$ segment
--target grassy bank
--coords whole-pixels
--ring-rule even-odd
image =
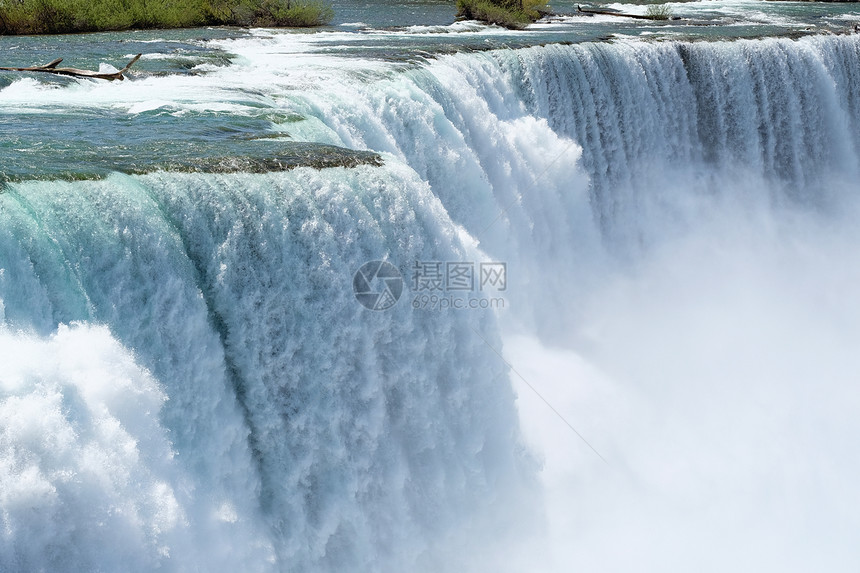
[[[93,32],[148,28],[173,28],[221,25],[280,27],[306,27],[327,24],[333,16],[333,9],[319,0],[0,0],[0,34],[43,34]]]
[[[469,19],[478,20],[514,29],[522,28],[535,21],[548,12],[547,0],[457,0],[458,16]]]

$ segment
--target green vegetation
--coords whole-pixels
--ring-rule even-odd
[[[649,4],[646,10],[646,16],[653,20],[668,20],[672,18],[672,12],[671,7],[666,4]]]
[[[304,27],[324,25],[333,18],[333,9],[319,0],[0,0],[0,34],[40,34],[108,31],[147,28],[175,28],[217,25],[280,27]]]
[[[458,16],[469,19],[479,20],[513,29],[519,29],[536,20],[549,12],[546,0],[457,0]]]

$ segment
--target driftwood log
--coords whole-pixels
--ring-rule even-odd
[[[577,5],[577,10],[583,14],[598,15],[604,15],[637,19],[648,20],[680,20],[681,18],[676,16],[672,17],[659,17],[646,15],[622,13],[608,10],[584,9],[581,6]]]
[[[111,81],[116,80],[124,80],[124,73],[128,71],[130,67],[140,59],[143,54],[137,54],[126,66],[117,72],[109,73],[103,73],[95,71],[84,70],[73,68],[62,68],[56,67],[61,63],[63,59],[59,58],[43,66],[38,66],[22,68],[10,67],[0,67],[0,70],[8,71],[29,72],[41,72],[67,76],[100,79]]]

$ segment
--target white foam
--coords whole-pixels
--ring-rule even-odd
[[[0,482],[4,483],[0,500],[0,519],[4,525],[0,561],[7,569],[86,569],[96,567],[120,567],[124,563],[134,563],[136,567],[157,567],[163,556],[187,543],[188,525],[180,494],[169,485],[180,483],[168,437],[157,418],[166,396],[161,388],[111,336],[106,328],[63,327],[54,335],[45,339],[0,330],[0,429]]]

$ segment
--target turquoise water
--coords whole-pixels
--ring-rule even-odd
[[[0,180],[101,177],[112,171],[142,173],[160,169],[205,171],[266,170],[266,166],[288,168],[313,162],[310,156],[328,157],[324,163],[373,161],[373,157],[312,145],[315,140],[298,142],[290,136],[289,124],[303,120],[302,112],[284,108],[251,83],[223,91],[213,78],[242,63],[229,46],[244,39],[294,37],[302,53],[337,59],[376,60],[390,64],[415,65],[440,54],[630,37],[654,40],[705,40],[848,31],[860,18],[851,4],[813,4],[762,2],[696,2],[671,5],[674,13],[684,19],[676,22],[652,23],[608,17],[563,16],[575,13],[575,4],[558,3],[552,7],[560,16],[534,25],[524,32],[512,32],[475,23],[454,23],[453,7],[447,2],[394,3],[390,5],[338,2],[333,25],[317,31],[214,29],[133,32],[55,37],[0,37],[0,50],[4,66],[28,66],[64,57],[66,65],[97,70],[101,64],[121,67],[135,53],[145,54],[129,75],[129,83],[168,89],[173,81],[187,94],[179,109],[150,100],[151,110],[132,105],[134,88],[100,86],[87,81],[34,74],[0,73],[0,110],[4,125],[2,148],[4,159]],[[221,106],[194,105],[193,90],[219,92]],[[94,103],[78,98],[88,91],[122,94],[120,99]],[[607,4],[605,8],[643,12],[643,5]]]

